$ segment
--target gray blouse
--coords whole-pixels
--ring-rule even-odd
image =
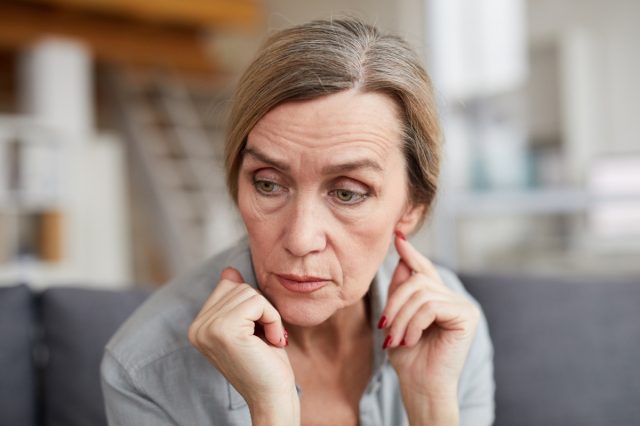
[[[222,269],[233,265],[251,285],[257,287],[246,237],[234,247],[212,258],[198,268],[175,279],[154,293],[121,327],[106,346],[101,368],[102,385],[109,425],[159,426],[166,425],[207,425],[226,426],[251,424],[249,409],[243,398],[188,340],[187,330],[216,284]],[[387,287],[399,257],[393,247],[378,272],[370,290],[370,309],[374,334],[374,354],[373,373],[359,404],[360,426],[396,426],[408,424],[400,393],[397,375],[387,359],[386,351],[381,350],[384,336],[374,323],[380,315],[385,303]],[[494,418],[493,350],[486,322],[483,316],[460,378],[458,395],[461,425],[491,425]],[[455,275],[439,266],[438,271],[448,287],[471,298]],[[304,399],[304,390],[298,387],[299,396]]]

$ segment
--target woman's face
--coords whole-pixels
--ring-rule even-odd
[[[320,324],[340,309],[357,303],[365,294],[386,254],[396,229],[406,233],[412,230],[420,217],[421,209],[411,207],[408,201],[405,162],[401,149],[401,126],[396,105],[390,98],[381,94],[351,90],[312,100],[286,103],[273,109],[260,120],[249,134],[239,177],[238,205],[249,235],[252,259],[259,287],[288,323],[304,326]]]

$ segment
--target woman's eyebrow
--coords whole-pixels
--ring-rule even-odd
[[[322,173],[326,175],[332,175],[344,173],[355,170],[362,169],[371,169],[377,172],[382,172],[383,168],[374,160],[365,158],[366,159],[362,159],[353,161],[340,164],[330,165],[323,167]]]
[[[276,168],[286,172],[290,170],[290,166],[285,163],[276,159],[271,158],[267,155],[253,148],[245,147],[243,150],[243,154],[247,154],[262,162],[270,165]]]
[[[344,173],[355,170],[362,169],[371,169],[377,172],[382,172],[383,170],[382,166],[377,162],[371,159],[366,158],[339,164],[328,165],[322,168],[321,173],[327,175],[332,175]],[[272,166],[287,173],[290,169],[289,165],[279,160],[270,157],[266,154],[254,148],[249,147],[245,147],[242,153],[249,155],[262,162]]]

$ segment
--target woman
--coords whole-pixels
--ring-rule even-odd
[[[484,425],[493,422],[492,348],[482,313],[451,272],[436,267],[404,238],[422,224],[435,197],[440,155],[440,133],[429,79],[413,52],[400,40],[355,20],[316,21],[276,33],[269,39],[241,79],[232,110],[226,150],[227,183],[247,229],[248,238],[187,276],[181,277],[160,290],[132,316],[107,346],[102,368],[107,413],[111,424],[320,425]]]

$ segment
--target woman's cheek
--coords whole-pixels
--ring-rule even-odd
[[[239,206],[241,211],[241,213],[245,222],[248,220],[262,222],[268,219],[270,215],[277,212],[285,204],[285,195],[271,196],[266,196],[258,194],[254,189],[253,192],[250,196],[245,198],[246,201]]]
[[[350,207],[342,206],[338,206],[334,208],[334,215],[348,230],[351,235],[357,235],[367,240],[374,241],[378,241],[381,235],[387,232],[386,229],[393,226],[390,222],[394,212],[388,210],[388,208],[376,198],[371,198],[358,205]]]
[[[392,212],[386,212],[380,207],[378,208],[369,208],[365,211],[356,212],[346,215],[341,215],[339,234],[343,240],[341,247],[341,251],[345,254],[347,259],[358,259],[358,262],[350,267],[364,266],[370,270],[369,266],[362,263],[362,259],[371,259],[374,263],[385,257],[391,243],[394,226]],[[352,255],[358,253],[357,257]]]

